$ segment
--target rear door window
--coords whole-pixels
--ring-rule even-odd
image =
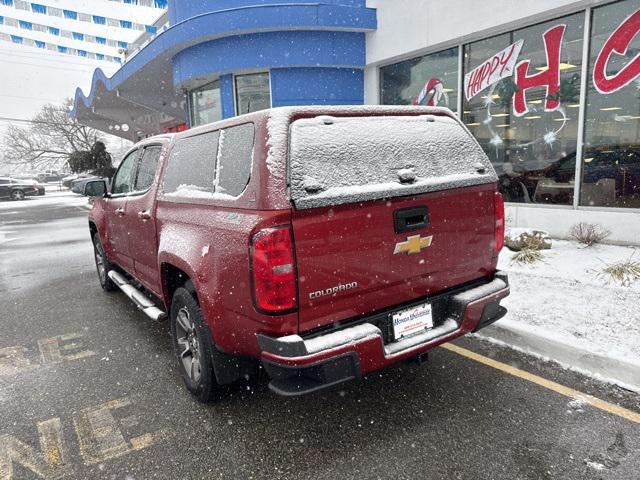
[[[180,196],[203,197],[211,196],[214,191],[215,169],[218,148],[219,130],[195,136],[177,140],[172,150],[167,166],[163,190],[165,194]]]
[[[250,179],[252,164],[252,154],[254,142],[254,125],[250,123],[225,129],[221,132],[218,160],[218,178],[216,184],[216,192],[227,194],[236,197],[240,195],[246,187]]]
[[[254,125],[250,123],[231,127],[176,141],[168,161],[163,190],[164,194],[170,196],[198,198],[214,198],[237,197],[244,191],[250,179],[251,174],[254,139]]]

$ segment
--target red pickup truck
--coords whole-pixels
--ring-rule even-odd
[[[178,366],[188,389],[202,402],[214,398],[223,386],[255,370],[260,362],[268,374],[272,391],[285,395],[300,395],[342,383],[402,360],[423,359],[429,349],[495,322],[507,312],[498,302],[510,293],[506,274],[496,271],[498,254],[504,242],[504,205],[496,188],[497,177],[486,155],[461,122],[448,109],[421,107],[294,107],[267,110],[199,127],[177,134],[156,136],[137,143],[122,161],[109,187],[101,180],[87,183],[84,194],[95,197],[89,220],[99,278],[104,290],[121,289],[145,313],[156,320],[168,317]]]

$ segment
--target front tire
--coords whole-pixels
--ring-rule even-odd
[[[170,313],[172,343],[179,370],[186,387],[200,402],[206,403],[219,398],[219,387],[214,373],[212,359],[213,344],[210,332],[205,322],[193,288],[189,282],[183,287],[178,288],[174,293]]]
[[[99,281],[103,290],[109,292],[114,291],[117,287],[108,275],[109,271],[113,270],[112,264],[108,261],[98,233],[97,231],[93,236],[94,251],[94,255]]]
[[[15,201],[20,201],[25,199],[25,195],[24,191],[20,190],[13,190],[11,193],[11,199]]]

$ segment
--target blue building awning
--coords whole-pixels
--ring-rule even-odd
[[[71,116],[86,125],[132,140],[187,122],[187,109],[184,91],[201,82],[204,76],[216,76],[258,69],[297,67],[326,67],[363,69],[365,62],[363,36],[361,44],[351,46],[339,36],[350,33],[361,35],[376,28],[376,10],[364,7],[364,1],[351,0],[350,6],[329,1],[325,3],[281,0],[276,4],[247,5],[199,14],[179,21],[152,39],[150,43],[134,55],[109,79],[99,68],[94,73],[90,92],[86,96],[80,88],[76,90],[74,106]],[[285,43],[287,34],[327,34],[324,45],[332,49],[314,48],[300,44],[291,45],[292,55],[279,51],[264,51],[271,46]],[[198,56],[200,50],[192,48],[205,44],[217,46],[218,41],[229,54],[212,58],[206,55]],[[272,35],[283,34],[282,42],[261,42],[259,36],[267,34]],[[243,56],[233,54],[234,47],[243,52]]]

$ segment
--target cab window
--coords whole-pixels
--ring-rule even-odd
[[[122,162],[113,180],[112,194],[123,194],[132,191],[132,182],[133,176],[132,174],[138,157],[141,151],[137,150],[130,153]]]
[[[160,145],[155,146],[150,146],[144,149],[142,156],[139,162],[135,184],[135,191],[141,192],[147,190],[153,182],[158,164],[159,159],[162,148]]]

